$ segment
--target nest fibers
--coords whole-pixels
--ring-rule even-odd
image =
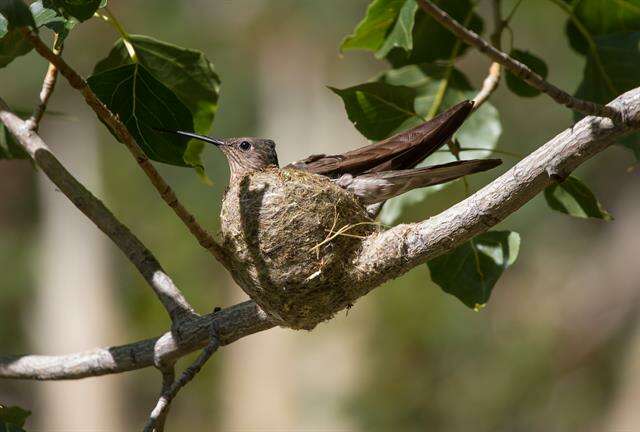
[[[377,230],[377,226],[367,215],[365,209],[353,194],[341,188],[325,177],[293,169],[268,168],[248,175],[229,187],[223,203],[221,215],[221,228],[224,246],[231,256],[231,270],[235,279],[250,297],[281,325],[298,329],[312,329],[318,323],[329,318],[352,303],[357,296],[350,294],[349,288],[354,284],[348,268],[360,249],[362,239]]]

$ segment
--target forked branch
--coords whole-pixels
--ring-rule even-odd
[[[153,255],[131,231],[115,217],[107,207],[78,181],[59,161],[40,137],[31,128],[28,121],[24,121],[10,111],[6,103],[0,97],[0,120],[17,139],[18,143],[23,147],[45,174],[74,205],[82,212],[102,231],[112,240],[136,267],[154,291],[175,324],[185,319],[195,317],[195,312]]]
[[[625,113],[629,124],[615,124],[608,118],[589,116],[564,131],[518,163],[504,174],[468,198],[436,216],[418,223],[399,225],[371,237],[365,241],[365,247],[353,267],[365,281],[359,294],[364,295],[386,281],[402,274],[432,258],[447,252],[476,235],[485,232],[514,212],[554,182],[569,175],[574,169],[626,134],[640,131],[640,87],[622,95],[609,105]],[[209,340],[211,324],[215,325],[221,345],[226,345],[242,337],[271,328],[275,325],[251,300],[226,309],[186,322],[173,331],[159,337],[117,347],[101,348],[86,352],[57,356],[28,355],[0,357],[0,377],[9,378],[50,380],[71,379],[123,372],[153,366],[157,358],[169,360],[178,358],[205,346]],[[179,334],[182,343],[178,343],[175,334]]]

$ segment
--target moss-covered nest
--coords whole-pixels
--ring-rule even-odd
[[[355,301],[356,296],[349,293],[353,284],[352,275],[347,270],[361,246],[361,239],[378,229],[355,196],[339,187],[325,177],[293,169],[270,169],[246,175],[242,180],[231,185],[225,196],[221,214],[223,243],[232,257],[231,270],[235,280],[268,314],[282,325],[293,328],[312,329],[318,323],[329,318]]]

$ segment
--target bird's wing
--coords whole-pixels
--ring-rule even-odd
[[[289,166],[330,177],[338,177],[344,174],[349,174],[356,176],[363,173],[413,168],[445,143],[462,124],[472,111],[473,107],[473,101],[466,101],[458,104],[430,120],[409,130],[402,132],[382,141],[338,155],[314,155]]]
[[[403,170],[384,171],[365,174],[356,177],[346,174],[335,180],[336,184],[352,192],[366,205],[378,203],[399,195],[413,189],[444,183],[474,173],[491,169],[503,163],[500,159],[478,159],[476,160],[458,161],[446,164],[428,167]]]

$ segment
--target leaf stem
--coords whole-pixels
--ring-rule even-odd
[[[138,58],[134,48],[131,42],[130,34],[126,31],[122,25],[108,7],[104,7],[105,14],[100,14],[96,12],[97,15],[112,26],[120,36],[131,59],[134,63],[138,63]]]
[[[443,103],[454,66],[455,61],[462,46],[462,40],[456,37],[456,41],[452,50],[443,78],[440,83],[438,90],[428,113],[427,112],[426,120],[430,120],[437,115]],[[468,26],[475,9],[475,2],[469,10],[464,21],[464,27]]]

